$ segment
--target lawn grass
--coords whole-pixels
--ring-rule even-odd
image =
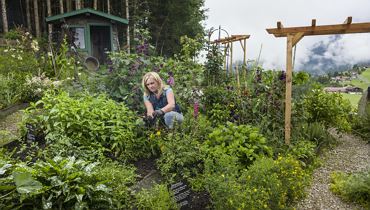
[[[358,104],[362,96],[362,94],[354,94],[342,93],[342,94],[344,98],[349,100],[352,106],[352,107],[357,109],[358,108]]]

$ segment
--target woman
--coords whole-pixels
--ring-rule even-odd
[[[165,125],[172,130],[175,119],[180,124],[183,120],[183,116],[180,110],[180,107],[176,104],[174,94],[171,88],[164,85],[162,80],[159,75],[155,72],[149,72],[144,75],[142,80],[142,84],[144,91],[144,102],[147,112],[147,116],[152,118],[157,117],[164,117]]]

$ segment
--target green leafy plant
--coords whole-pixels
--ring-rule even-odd
[[[12,171],[10,176],[1,179],[3,186],[3,181],[7,179],[7,185],[1,189],[14,189],[2,195],[4,199],[1,204],[5,208],[16,208],[59,209],[84,208],[112,208],[115,204],[111,198],[111,189],[104,184],[106,180],[101,181],[94,170],[97,163],[91,163],[84,161],[75,159],[74,157],[64,158],[58,156],[44,161],[37,161],[32,167],[28,166],[23,163],[19,163],[11,167]]]
[[[350,102],[347,100],[343,99],[342,95],[338,94],[325,93],[322,89],[314,89],[305,97],[303,106],[308,113],[308,122],[319,122],[323,124],[327,127],[334,126],[341,130],[349,131],[351,129],[350,120],[350,114],[352,110]]]
[[[205,144],[211,154],[213,150],[222,150],[225,154],[234,155],[238,158],[241,163],[246,166],[250,165],[253,161],[260,157],[272,155],[272,149],[265,144],[267,144],[266,140],[259,132],[257,128],[247,125],[236,125],[232,123],[227,122],[226,126],[220,126],[212,131],[214,132],[209,134],[208,139]]]
[[[331,180],[332,182],[330,186],[331,191],[338,195],[342,198],[347,201],[352,201],[358,203],[362,205],[366,208],[370,208],[370,169],[366,169],[368,170],[351,174],[346,174],[342,172],[336,172],[331,174]]]
[[[121,157],[127,160],[134,159],[148,152],[146,149],[146,139],[141,138],[135,139],[135,129],[136,117],[124,104],[120,104],[114,101],[109,99],[104,95],[93,96],[86,94],[79,95],[79,98],[72,98],[65,91],[58,94],[47,93],[43,99],[32,105],[27,109],[24,122],[31,124],[39,128],[46,136],[49,144],[56,143],[51,140],[58,140],[55,138],[48,138],[56,134],[63,134],[74,141],[68,142],[80,146],[97,148],[99,150],[103,148],[113,156],[117,157]]]
[[[168,190],[166,185],[157,184],[152,188],[148,190],[149,189],[144,189],[135,195],[136,201],[136,207],[141,210],[141,209],[145,210],[149,209],[158,210],[163,210],[178,209],[178,207],[173,197],[173,194]]]

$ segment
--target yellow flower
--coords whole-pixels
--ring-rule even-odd
[[[158,136],[160,136],[161,133],[159,129],[156,134]]]

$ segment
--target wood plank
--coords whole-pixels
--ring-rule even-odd
[[[311,27],[315,27],[316,25],[316,19],[312,19],[311,23]]]
[[[215,40],[210,42],[211,44],[220,43],[224,44],[226,43],[238,41],[245,39],[249,39],[250,37],[250,35],[233,35],[230,37],[228,37],[220,39]]]
[[[294,46],[304,37],[304,33],[302,32],[298,32],[300,33],[296,33],[293,37],[292,44],[292,46]]]
[[[292,50],[293,44],[292,46],[294,36],[292,35],[288,35],[287,40],[287,46],[286,67],[286,83],[285,112],[285,142],[286,144],[290,144],[291,126],[291,106],[292,86]]]
[[[277,23],[277,28],[279,29],[283,28],[283,26],[281,22],[279,20]]]
[[[289,33],[290,34],[294,34],[299,32],[303,32],[304,36],[319,35],[343,34],[358,33],[369,33],[370,31],[370,22],[366,22],[368,23],[359,23],[345,24],[329,25],[325,25],[313,27],[309,26],[303,27],[298,27],[280,28],[282,29],[274,28],[266,29],[269,34],[273,34],[276,37],[287,37]]]
[[[352,17],[350,16],[348,17],[347,18],[344,22],[344,24],[351,24],[352,22]]]

